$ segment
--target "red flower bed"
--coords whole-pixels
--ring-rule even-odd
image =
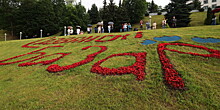
[[[57,47],[64,47],[62,46],[49,46],[47,47],[40,49],[39,49],[35,51],[30,52],[30,53],[20,55],[13,57],[3,60],[0,61],[0,65],[7,65],[21,62],[29,60],[36,58],[38,59],[32,61],[35,61],[43,58],[45,57],[41,57],[47,53],[43,52],[39,52],[48,48]],[[21,60],[19,60],[11,62],[3,63],[4,62],[9,61],[13,59],[19,58],[27,55],[34,55],[37,54],[36,56]],[[56,53],[59,54],[63,54],[64,56],[63,57],[67,54],[64,53]],[[45,63],[46,65],[46,62],[48,63],[48,61],[46,61],[44,62],[37,62],[40,63]],[[51,61],[49,62],[51,62],[55,60],[55,59]],[[25,65],[24,63],[23,65],[19,65],[21,66]],[[47,57],[48,57],[48,56],[44,56]],[[29,48],[31,48],[30,46]],[[48,55],[50,56],[52,55]],[[38,58],[39,57],[41,58]]]
[[[91,72],[92,72],[103,75],[118,75],[129,74],[131,73],[137,76],[136,80],[144,80],[145,78],[145,73],[146,57],[146,53],[144,52],[142,53],[128,53],[114,54],[106,58],[99,61],[92,66]],[[127,67],[114,68],[110,68],[102,67],[100,65],[107,60],[113,57],[120,56],[126,56],[126,55],[130,56],[134,56],[136,58],[136,62],[132,65]]]
[[[143,36],[143,32],[137,32],[135,38],[142,38]]]
[[[165,50],[168,50],[173,52],[177,52],[183,54],[189,54],[197,56],[210,57],[220,58],[220,51],[218,50],[210,49],[206,47],[202,46],[192,45],[193,44],[176,43],[162,43],[158,45],[158,50],[159,58],[161,62],[164,76],[165,82],[171,87],[175,89],[184,89],[185,85],[183,80],[180,76],[178,72],[176,71],[168,58],[167,58]],[[172,45],[185,46],[197,48],[205,50],[209,52],[211,53],[209,54],[201,54],[189,52],[182,52],[177,50],[165,48],[169,45]]]
[[[64,66],[60,66],[57,64],[50,65],[47,69],[47,71],[52,72],[58,72],[71,69],[72,68],[73,68],[83,65],[92,61],[93,61],[96,56],[101,53],[107,50],[107,47],[103,46],[87,46],[89,47],[82,48],[82,50],[86,50],[92,47],[100,47],[101,49],[101,50],[95,53],[88,55],[87,58],[79,62],[75,63],[74,63],[71,65]]]

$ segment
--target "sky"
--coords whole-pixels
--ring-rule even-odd
[[[86,10],[91,9],[92,4],[97,4],[95,5],[99,8],[102,8],[103,6],[103,1],[105,0],[81,0],[82,1],[82,5],[86,7],[84,8],[88,9]],[[171,1],[169,0],[154,0],[154,2],[158,5],[163,7],[169,3]],[[114,0],[114,1],[116,4],[117,6],[119,4],[119,0]],[[147,2],[151,2],[153,0],[146,0]],[[78,3],[80,0],[76,0]],[[105,1],[109,2],[109,0],[107,0]]]

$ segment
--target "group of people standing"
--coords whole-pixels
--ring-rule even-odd
[[[151,26],[151,22],[147,21],[146,24],[146,30],[157,29],[157,23],[154,21]],[[171,21],[172,23],[172,28],[176,28],[176,26],[177,20],[175,16],[174,15]],[[162,29],[165,29],[167,26],[168,28],[167,19],[164,18],[162,21]],[[143,20],[141,20],[140,23],[140,29],[143,30]]]
[[[130,23],[123,23],[121,27],[120,32],[128,32],[132,30],[132,27]]]

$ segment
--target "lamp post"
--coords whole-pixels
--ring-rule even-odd
[[[40,30],[41,34],[40,32],[40,36],[42,39],[42,34],[43,30],[42,29]]]
[[[20,41],[22,38],[22,32],[20,32]]]
[[[7,34],[5,32],[5,40],[6,42],[6,38]]]
[[[150,30],[151,28],[151,22],[152,16],[149,16],[150,22]]]
[[[64,36],[66,36],[66,28],[68,27],[64,26]]]

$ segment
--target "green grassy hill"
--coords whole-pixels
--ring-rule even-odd
[[[52,64],[46,65],[39,64],[30,66],[19,67],[18,65],[27,61],[12,64],[0,65],[0,109],[77,109],[88,110],[92,109],[115,110],[136,110],[161,109],[166,110],[189,109],[220,109],[220,105],[219,101],[220,97],[220,59],[211,57],[194,56],[187,54],[181,54],[169,51],[165,51],[167,56],[174,67],[184,80],[186,90],[177,90],[170,88],[165,84],[163,72],[157,49],[159,44],[164,43],[169,43],[166,41],[159,41],[155,44],[147,45],[143,45],[140,43],[147,39],[151,40],[155,37],[170,36],[181,36],[181,40],[169,42],[172,43],[176,42],[204,46],[210,49],[220,50],[220,43],[198,43],[191,40],[191,38],[196,37],[206,38],[210,37],[220,39],[220,26],[203,26],[199,27],[194,27],[170,29],[144,30],[142,38],[134,38],[137,32],[119,33],[115,33],[112,35],[123,35],[130,34],[127,39],[121,40],[121,38],[112,41],[104,42],[97,42],[93,41],[87,42],[78,42],[86,37],[93,36],[104,36],[109,34],[99,34],[59,37],[53,38],[51,36],[49,41],[41,45],[39,40],[47,41],[50,38],[6,41],[0,41],[0,64],[14,62],[30,58],[40,54],[46,53],[46,55],[53,54],[53,56],[49,56],[43,59],[33,61],[37,62],[56,58],[62,55],[54,53],[72,53],[53,63],[61,66],[70,65],[85,59],[87,55],[94,53],[100,50],[99,46],[106,46],[107,50],[97,55],[94,60],[84,65],[79,66],[75,68],[55,73],[51,73],[45,70]],[[136,76],[132,74],[111,76],[105,76],[90,72],[90,70],[95,63],[113,54],[126,53],[132,53],[146,52],[146,64],[144,67],[146,74],[144,81],[136,81]],[[131,56],[119,56],[108,59],[100,65],[108,68],[118,68],[124,66],[129,66],[135,63],[135,57]],[[190,47],[172,45],[166,47],[168,48],[186,52],[190,52],[204,54],[210,54],[206,51],[201,49]],[[25,48],[21,46],[35,41],[35,45],[31,44],[28,46],[40,46],[37,48]],[[57,46],[57,44],[64,47],[58,47],[44,48],[50,46]],[[81,49],[88,46],[97,46],[83,50]],[[108,40],[112,38],[110,35],[102,40]],[[73,37],[78,38],[78,41],[73,42]],[[14,59],[7,61],[2,61],[13,57]],[[24,55],[26,56],[15,58],[15,56]],[[72,43],[64,43],[68,41],[72,39]],[[59,41],[54,42],[55,39],[59,39]],[[46,44],[52,42],[53,40],[54,44]]]

